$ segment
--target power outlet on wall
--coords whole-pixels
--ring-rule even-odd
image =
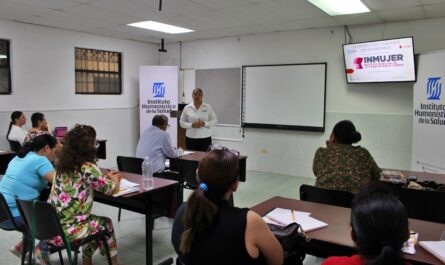
[[[260,152],[261,154],[266,155],[268,152],[268,150],[266,149],[261,149]]]

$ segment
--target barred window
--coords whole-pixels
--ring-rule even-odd
[[[10,44],[9,40],[0,39],[0,94],[11,94],[11,80],[10,59]]]
[[[122,91],[121,86],[121,53],[108,51],[82,48],[75,48],[75,80],[76,84],[75,88],[76,94],[121,94]]]

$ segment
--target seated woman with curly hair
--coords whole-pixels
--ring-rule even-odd
[[[86,237],[106,228],[112,235],[107,239],[113,265],[117,265],[117,251],[116,240],[113,227],[112,222],[109,218],[91,214],[94,191],[98,191],[107,194],[112,194],[119,190],[119,184],[122,176],[116,171],[110,172],[104,175],[101,171],[95,164],[96,160],[96,133],[93,127],[86,125],[77,125],[69,131],[65,137],[65,142],[56,167],[56,171],[52,190],[48,201],[56,208],[64,230],[69,240],[73,240]],[[92,255],[98,247],[103,255],[105,254],[104,246],[97,245],[97,242],[92,242],[83,246],[83,265],[92,265]],[[49,241],[56,245],[63,245],[60,236]]]

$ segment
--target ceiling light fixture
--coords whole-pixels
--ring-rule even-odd
[[[326,13],[331,16],[344,15],[371,12],[360,0],[306,0],[316,6],[322,10]]]
[[[132,23],[126,25],[130,26],[142,28],[150,30],[158,31],[166,33],[175,34],[193,32],[194,30],[189,29],[175,26],[158,22],[152,21],[144,21],[142,22]]]
[[[1,55],[0,53],[0,59],[6,59],[7,57],[7,55]]]

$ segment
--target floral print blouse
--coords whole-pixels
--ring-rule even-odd
[[[107,178],[95,164],[86,161],[82,166],[79,172],[75,172],[68,174],[60,174],[56,172],[56,176],[53,183],[53,187],[48,202],[52,204],[56,209],[60,218],[62,225],[71,224],[77,222],[88,222],[90,215],[93,203],[94,190],[107,194],[111,194],[115,188],[114,182]]]
[[[380,179],[381,170],[380,169],[370,154],[368,150],[360,146],[354,146],[342,144],[333,144],[326,148],[320,148],[316,151],[313,163],[313,171],[316,177],[316,181],[315,186],[325,188],[349,191],[356,194],[362,186],[371,181]]]

